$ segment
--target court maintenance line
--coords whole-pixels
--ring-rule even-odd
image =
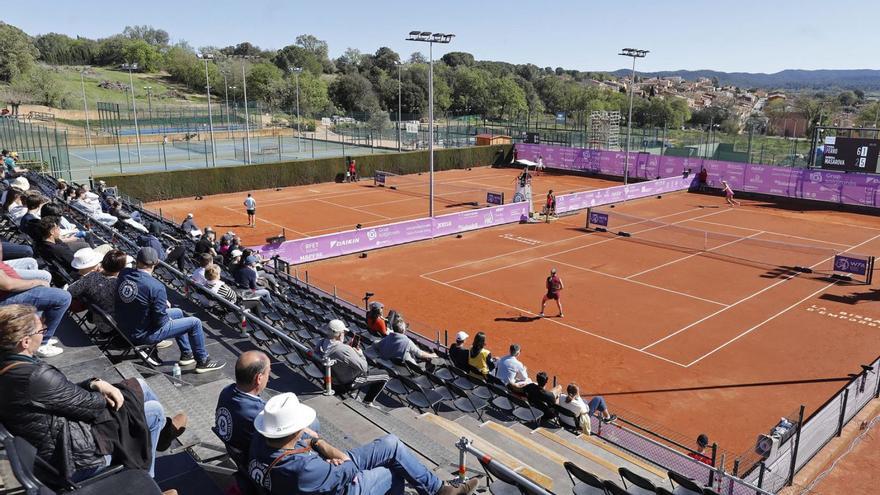
[[[685,365],[667,358],[642,350],[638,348],[615,340],[574,326],[552,318],[544,318],[543,320],[605,341],[649,356],[674,365],[685,367]],[[537,316],[536,313],[496,300],[478,293],[437,280],[421,274],[420,277],[425,279],[471,295],[529,315]]]
[[[811,241],[817,243],[834,245],[839,246],[847,246],[847,244],[821,240],[773,231],[756,229],[752,228],[706,221],[702,220],[695,220],[695,222],[727,227],[742,230],[757,231],[773,235]]]
[[[686,297],[721,306],[726,307],[727,304],[686,293],[647,283],[638,281],[604,272],[556,260],[550,258],[551,255],[540,258],[548,261],[580,270],[605,276],[619,280],[640,285]]]
[[[691,254],[645,270],[635,273],[624,278],[627,280],[650,272],[700,255],[706,252],[711,252],[724,247],[734,244],[761,234],[765,231],[760,231],[750,235],[734,240],[707,250]]]
[[[441,272],[459,268],[473,264],[479,263],[511,255],[534,250],[539,248],[553,245],[584,237],[586,235],[592,234],[592,232],[584,232],[578,235],[542,244],[542,245],[512,251],[485,258],[470,261],[444,268],[424,273],[423,275],[430,275]],[[700,207],[672,213],[654,218],[654,220],[682,214],[702,209]],[[559,253],[549,255],[554,256]]]
[[[310,237],[304,233],[283,225],[278,224],[262,218],[256,218],[256,221],[270,224],[295,233],[303,236],[304,237]],[[223,208],[237,214],[246,216],[246,213],[240,211],[227,206],[223,206]],[[241,227],[246,227],[245,225]]]
[[[472,274],[449,281],[449,283],[454,283],[463,280],[514,267],[534,261],[534,258],[520,262],[514,263],[482,272]],[[562,251],[545,255],[546,256],[555,256],[587,248],[620,239],[619,236],[613,237]],[[647,232],[686,221],[681,219],[681,221],[654,227],[636,232],[637,233]],[[731,210],[721,210],[704,215],[695,218],[700,218],[719,214]],[[650,220],[642,220],[640,221],[622,225],[619,227],[625,227],[642,223]],[[533,248],[528,249],[535,249],[543,246],[537,246]],[[578,237],[568,238],[568,240],[577,238]],[[545,246],[553,244],[551,243],[542,245]],[[662,217],[654,217],[657,219]]]
[[[801,273],[795,273],[786,276],[781,280],[774,283],[742,299],[731,304],[726,307],[696,321],[656,341],[640,349],[645,350],[669,339],[709,319],[759,295],[779,285],[798,277]],[[845,253],[857,248],[874,240],[880,238],[880,234],[873,237],[858,244],[854,245],[843,251]],[[833,256],[824,259],[808,267],[813,268],[832,259]],[[824,290],[835,284],[830,284],[821,289]]]

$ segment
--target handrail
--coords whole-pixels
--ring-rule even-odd
[[[472,441],[465,437],[461,437],[455,445],[459,450],[459,457],[458,478],[460,482],[466,481],[466,454],[469,453],[480,459],[481,462],[491,466],[494,469],[502,473],[511,479],[515,480],[519,487],[523,488],[531,494],[544,495],[553,495],[552,493],[504,464],[494,459],[488,454],[475,447]]]

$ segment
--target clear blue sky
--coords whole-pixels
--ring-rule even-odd
[[[435,57],[452,50],[471,52],[476,58],[584,70],[614,70],[628,65],[617,53],[622,46],[650,49],[652,53],[637,66],[642,70],[708,69],[751,72],[774,72],[784,69],[823,69],[855,68],[880,69],[876,21],[880,16],[880,1],[858,0],[737,0],[730,2],[675,0],[590,1],[385,0],[236,1],[154,0],[143,2],[120,0],[5,0],[0,18],[33,34],[55,32],[97,38],[120,32],[126,25],[147,24],[167,30],[174,41],[184,39],[195,47],[210,45],[225,46],[247,40],[263,48],[278,48],[292,43],[298,34],[310,33],[329,43],[331,57],[339,56],[348,46],[371,53],[384,44],[406,57],[415,50],[427,51],[427,45],[402,41],[411,29],[456,33],[453,44],[436,48]]]

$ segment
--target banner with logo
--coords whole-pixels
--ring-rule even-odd
[[[695,176],[703,166],[707,169],[709,184],[719,188],[721,179],[727,181],[733,190],[746,192],[861,206],[880,207],[880,175],[872,174],[776,166],[761,164],[749,164],[690,157],[678,157],[629,153],[629,177],[651,179],[681,176],[688,169]],[[625,152],[563,147],[537,144],[516,144],[518,158],[534,160],[541,156],[546,167],[551,168],[622,177],[626,156]],[[613,191],[606,194],[623,194]]]
[[[290,264],[298,264],[386,247],[500,225],[517,222],[528,215],[528,204],[523,202],[494,207],[471,210],[429,218],[425,218],[378,226],[340,232],[319,236],[287,241],[279,244],[269,244],[256,248],[264,258],[279,256]]]
[[[690,175],[686,177],[682,176],[617,186],[606,188],[572,193],[558,196],[556,209],[557,213],[563,213],[630,200],[642,198],[689,189],[695,180],[695,175]]]

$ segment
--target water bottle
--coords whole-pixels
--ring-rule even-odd
[[[181,370],[180,365],[176,362],[175,362],[172,368],[172,377],[178,380],[181,376]]]

